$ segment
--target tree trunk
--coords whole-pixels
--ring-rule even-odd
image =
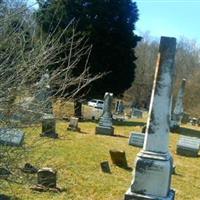
[[[82,119],[82,104],[80,100],[75,100],[74,103],[74,116],[80,119]]]

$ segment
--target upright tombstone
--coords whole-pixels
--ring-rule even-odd
[[[51,94],[51,89],[49,83],[50,78],[48,73],[45,73],[41,78],[39,82],[36,85],[38,89],[36,94],[35,97],[35,101],[37,105],[41,110],[43,114],[42,119],[42,133],[39,135],[53,138],[57,138],[58,136],[58,134],[56,132],[56,123],[55,118],[53,115],[53,107],[52,102],[50,98]]]
[[[184,124],[185,124],[189,123],[189,119],[190,117],[188,113],[184,112],[183,115],[181,123]]]
[[[122,100],[117,100],[115,107],[115,113],[118,114],[124,114],[124,105]]]
[[[67,129],[67,130],[80,132],[80,128],[78,126],[78,121],[79,119],[75,117],[70,117],[70,120],[69,125]]]
[[[38,184],[43,186],[46,187],[52,188],[56,188],[57,176],[57,171],[56,171],[51,168],[41,168],[43,169],[39,169],[37,173],[37,178]]]
[[[179,90],[178,95],[176,100],[174,109],[172,115],[171,128],[172,130],[180,127],[181,123],[184,113],[183,98],[184,100],[185,87],[186,81],[187,80],[183,79]]]
[[[137,118],[142,118],[143,116],[143,112],[142,111],[138,109],[133,107],[132,110],[132,117]]]
[[[135,166],[135,171],[133,180],[130,188],[125,195],[125,200],[136,200],[140,199],[144,200],[148,199],[157,200],[173,200],[175,197],[175,191],[170,189],[173,160],[168,150],[170,121],[169,117],[171,96],[172,90],[174,67],[174,60],[176,48],[176,38],[162,37],[161,38],[158,57],[155,74],[150,105],[148,118],[147,123],[147,129],[145,135],[145,139],[143,149],[137,156]]]
[[[105,93],[104,98],[104,104],[103,113],[101,117],[100,116],[99,126],[96,127],[96,131],[95,132],[96,134],[109,135],[114,135],[114,128],[112,126],[112,105],[113,95],[114,94],[106,92],[108,93]]]

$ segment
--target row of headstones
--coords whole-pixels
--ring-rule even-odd
[[[197,157],[200,149],[200,139],[196,137],[182,136],[181,136],[178,142],[176,147],[176,151],[178,155],[188,156]],[[131,134],[130,132],[129,140],[128,144],[132,146],[139,147],[141,147],[142,148],[144,144],[145,134],[143,133],[132,132]]]

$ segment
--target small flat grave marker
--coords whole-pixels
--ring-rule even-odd
[[[23,142],[24,138],[24,134],[21,130],[9,128],[0,128],[0,144],[12,146],[21,146]]]
[[[111,159],[113,163],[114,164],[120,167],[124,168],[128,168],[127,160],[126,159],[126,155],[124,151],[112,150],[108,151],[110,152]]]
[[[109,167],[109,162],[107,161],[103,161],[105,162],[101,162],[100,164],[102,172],[109,173],[111,173],[110,166]]]
[[[135,146],[138,147],[143,147],[145,134],[141,133],[133,132],[131,133],[130,134],[129,141],[129,145]]]
[[[198,155],[200,144],[200,139],[186,136],[182,136],[178,142],[176,152],[177,150],[177,154],[185,156],[197,157]]]
[[[80,128],[78,126],[78,118],[74,117],[70,117],[70,120],[69,125],[67,129],[67,130],[80,132]]]

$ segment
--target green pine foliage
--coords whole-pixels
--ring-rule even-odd
[[[136,58],[134,53],[134,49],[140,39],[133,31],[135,30],[135,24],[138,19],[138,11],[136,3],[135,3],[130,0],[58,0],[60,1],[52,0],[38,0],[39,5],[39,9],[36,14],[36,18],[45,33],[51,33],[55,34],[65,29],[70,22],[72,20],[76,22],[76,31],[79,32],[88,39],[87,42],[93,46],[89,62],[90,72],[93,76],[100,73],[107,73],[104,77],[90,84],[90,89],[88,95],[91,96],[102,97],[106,91],[111,92],[117,95],[121,94],[130,87],[134,79],[134,74],[136,66],[134,62]],[[83,69],[84,65],[84,57],[79,64]],[[67,34],[65,34],[62,39],[63,43],[67,38]],[[80,73],[80,66],[79,71],[74,73]]]

